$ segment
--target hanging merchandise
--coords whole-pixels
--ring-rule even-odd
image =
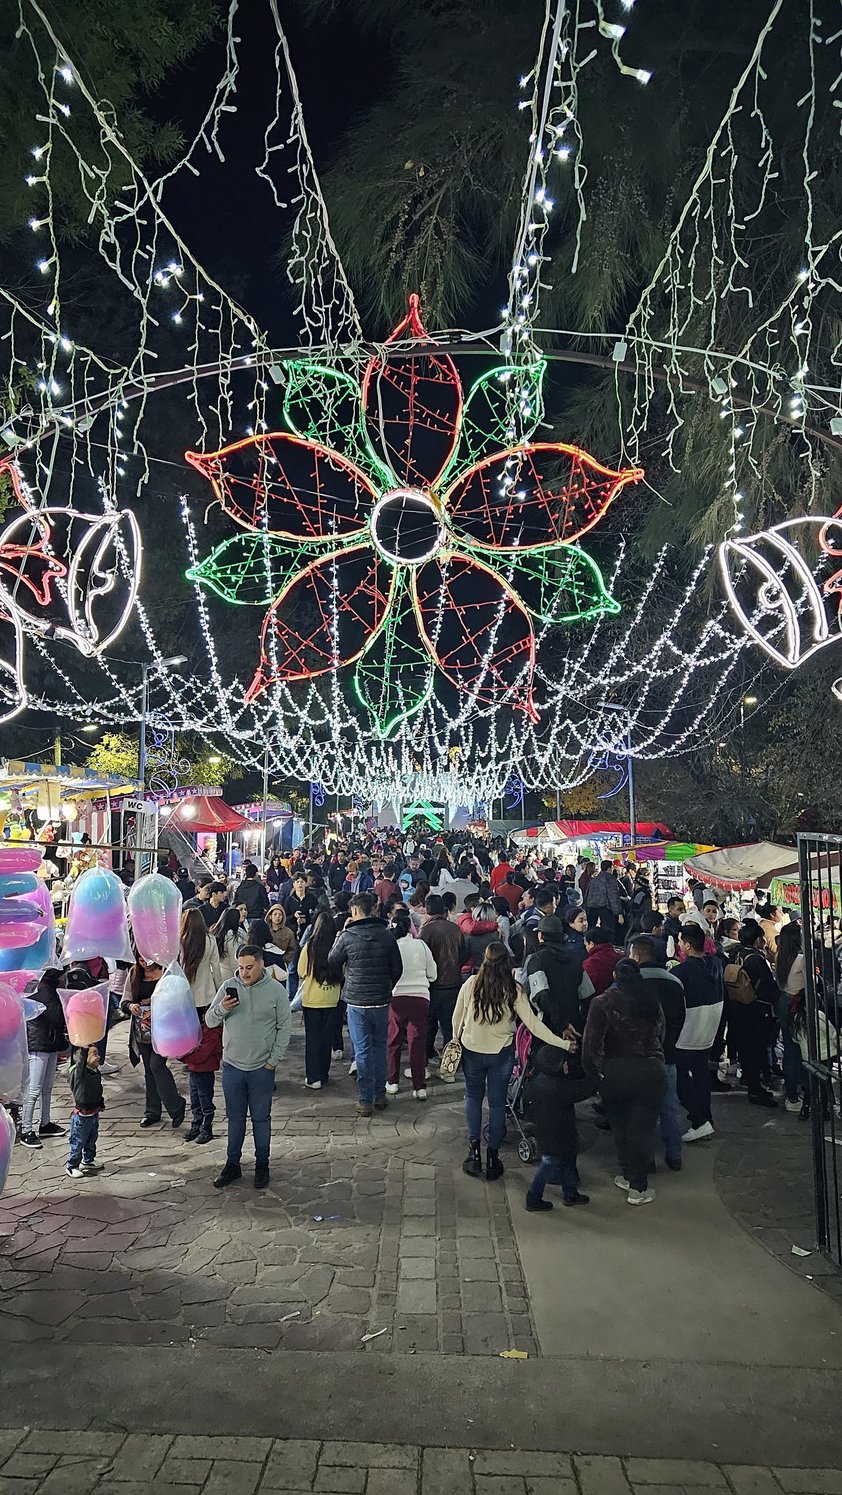
[[[34,876],[34,869],[41,866],[41,849],[0,846],[0,973],[11,976],[19,972],[36,973],[55,962],[55,919],[52,901],[46,885]]]
[[[65,1022],[70,1043],[73,1047],[88,1047],[97,1043],[105,1036],[109,1001],[109,984],[107,980],[95,986],[69,989],[58,987],[58,994],[64,1010]]]
[[[189,981],[180,966],[174,962],[155,986],[151,1002],[151,1020],[152,1046],[164,1058],[181,1058],[197,1047],[201,1039],[201,1027]]]
[[[26,1033],[26,1020],[21,999],[5,982],[0,982],[0,1104],[16,1104],[21,1100],[28,1073],[28,1047]]]
[[[179,951],[182,898],[178,889],[171,879],[157,873],[151,873],[140,878],[131,887],[128,894],[128,913],[135,942],[139,954],[145,959],[166,967],[175,959]]]
[[[16,1136],[15,1126],[10,1113],[0,1104],[0,1195],[3,1191],[7,1180]]]
[[[126,912],[124,886],[113,872],[105,868],[91,867],[80,876],[72,891],[62,952],[65,963],[87,960],[98,956],[132,963],[134,959],[130,941]]]

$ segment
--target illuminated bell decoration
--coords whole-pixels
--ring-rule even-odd
[[[268,606],[261,632],[261,661],[244,697],[253,702],[271,685],[300,681],[355,664],[354,693],[378,737],[384,740],[431,697],[434,666],[459,690],[491,704],[508,704],[537,722],[539,714],[532,695],[537,653],[533,619],[565,625],[618,610],[594,562],[573,544],[596,525],[625,486],[643,478],[641,468],[609,469],[578,447],[530,440],[541,422],[544,362],[497,367],[480,376],[465,397],[453,360],[430,343],[421,319],[418,295],[410,296],[408,313],[386,341],[402,347],[370,359],[359,390],[350,376],[328,366],[295,361],[288,365],[283,413],[289,430],[255,436],[211,453],[186,452],[186,460],[208,479],[224,511],[241,531],[188,571],[189,578],[233,603]],[[521,413],[515,428],[510,415],[513,393]],[[559,571],[559,558],[575,551]]]
[[[0,1195],[3,1192],[8,1176],[16,1135],[14,1123],[8,1111],[0,1106]]]
[[[172,965],[155,986],[151,1001],[151,1029],[153,1049],[164,1058],[181,1058],[199,1045],[201,1038],[201,1027],[189,981],[178,963]]]
[[[140,878],[130,888],[128,896],[128,911],[135,942],[139,953],[144,959],[156,962],[165,968],[179,955],[182,897],[172,880],[157,873],[151,873]]]
[[[730,539],[720,546],[719,557],[725,592],[746,634],[782,668],[794,670],[824,647],[840,640],[840,631],[828,601],[840,588],[836,577],[824,579],[821,572],[827,556],[842,554],[832,546],[840,526],[825,518],[806,516],[792,519],[745,538]]]
[[[97,956],[133,962],[126,912],[123,885],[114,873],[105,868],[91,867],[80,876],[72,891],[62,955],[66,962],[83,961]]]
[[[75,1047],[87,1047],[98,1042],[105,1036],[109,996],[109,982],[105,981],[96,986],[82,989],[72,989],[58,988],[58,994],[64,1010],[66,1027],[70,1044]]]

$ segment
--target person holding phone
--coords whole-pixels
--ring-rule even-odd
[[[214,1187],[222,1189],[242,1177],[241,1159],[247,1120],[250,1114],[255,1148],[254,1188],[261,1189],[268,1187],[272,1097],[274,1091],[275,1069],[288,1048],[291,1031],[291,1013],[285,987],[265,971],[262,948],[247,944],[238,951],[236,978],[223,984],[204,1016],[207,1028],[223,1027],[222,1084],[228,1119],[226,1163],[214,1181]]]

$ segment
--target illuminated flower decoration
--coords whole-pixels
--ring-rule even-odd
[[[496,368],[480,376],[465,399],[453,360],[430,345],[413,295],[406,315],[387,340],[410,345],[369,360],[360,388],[346,372],[301,361],[288,364],[284,414],[291,431],[255,436],[210,454],[186,453],[186,459],[209,479],[224,511],[247,533],[227,540],[187,575],[235,603],[272,602],[262,626],[260,663],[245,698],[253,701],[272,683],[302,680],[355,663],[354,690],[383,738],[430,696],[435,665],[457,687],[482,702],[511,705],[538,720],[532,692],[536,649],[533,616],[555,624],[618,611],[594,562],[573,543],[594,527],[624,486],[643,477],[641,469],[610,470],[575,446],[530,441],[544,413],[541,393],[544,365]]]

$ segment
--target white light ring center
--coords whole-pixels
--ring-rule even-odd
[[[443,548],[448,534],[441,519],[441,511],[430,495],[422,490],[411,488],[400,488],[389,491],[382,495],[373,508],[370,518],[370,530],[373,544],[380,554],[391,563],[414,567],[421,566],[434,557]],[[377,520],[385,507],[401,499],[409,499],[426,507],[436,520],[438,525],[435,540],[428,551],[417,557],[408,559],[386,549],[379,540],[376,533]]]

